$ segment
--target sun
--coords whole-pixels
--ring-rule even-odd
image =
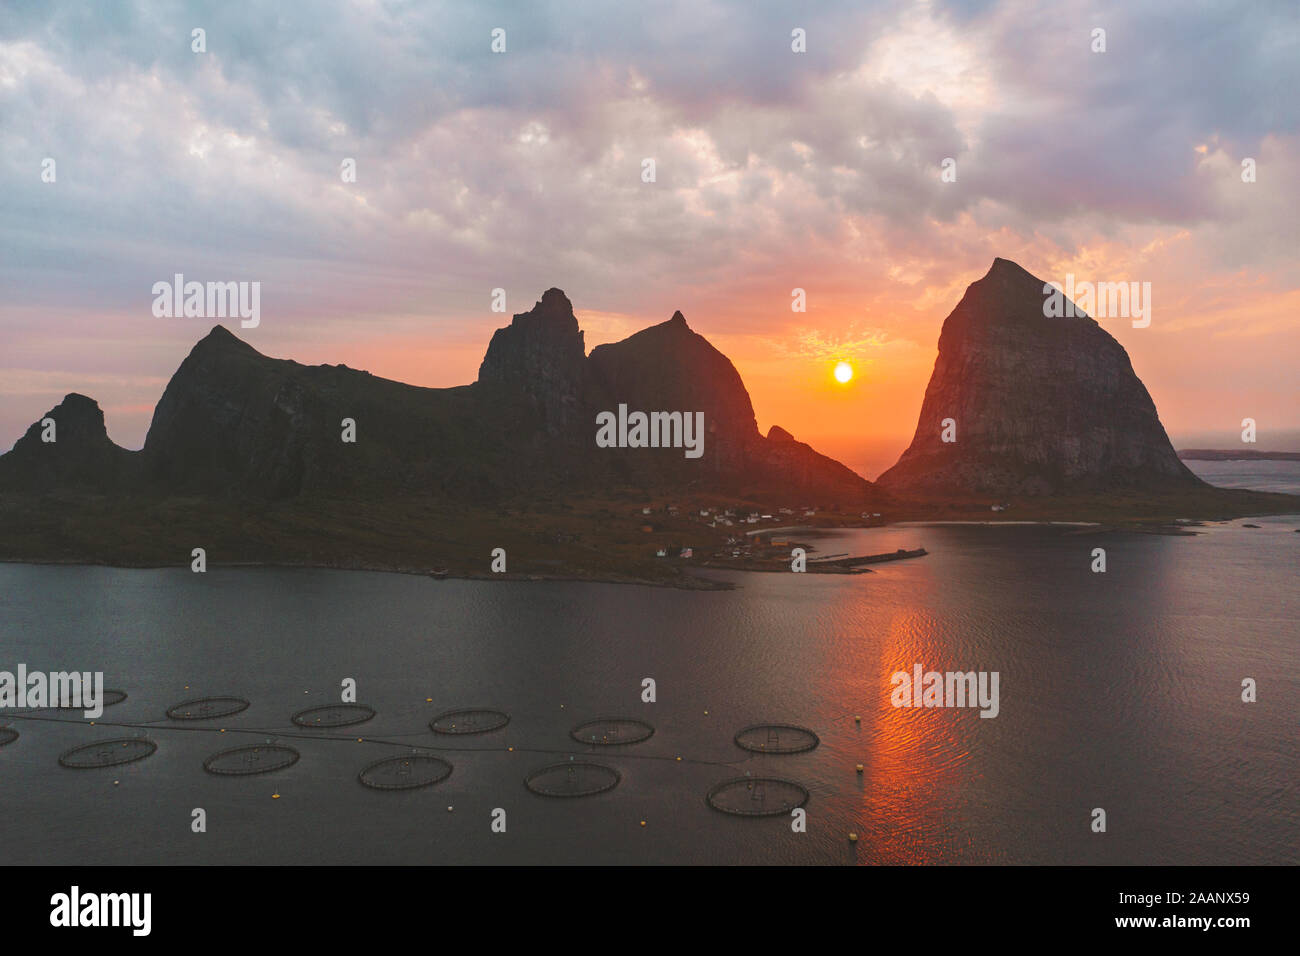
[[[842,361],[837,364],[834,369],[833,374],[836,380],[841,383],[847,383],[852,380],[854,373],[853,367],[847,362]]]

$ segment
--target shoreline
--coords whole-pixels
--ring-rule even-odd
[[[559,572],[472,572],[449,569],[445,575],[434,575],[434,567],[364,562],[346,563],[314,561],[249,560],[209,563],[210,570],[270,569],[343,571],[411,575],[438,581],[475,581],[518,584],[556,582],[642,586],[692,591],[732,591],[743,587],[737,582],[715,579],[696,572],[747,573],[773,573],[783,569],[775,567],[745,567],[707,563],[673,566],[678,573],[669,579],[607,572],[589,574],[574,570]],[[829,525],[817,528],[820,537],[838,532],[923,527],[1059,527],[1074,534],[1129,533],[1193,537],[1201,534],[1193,529],[1207,524],[1224,525],[1256,516],[1300,520],[1300,511],[1204,520],[1182,519],[1176,522],[1116,522],[1047,519],[1035,520],[911,519],[886,523]],[[142,570],[185,570],[190,566],[185,563],[171,564],[148,561],[100,561],[84,558],[0,557],[0,564]],[[876,573],[864,568],[856,573]]]

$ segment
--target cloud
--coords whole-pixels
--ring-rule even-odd
[[[1256,3],[1248,10],[1177,4],[896,3],[685,0],[648,4],[482,4],[328,0],[307,4],[128,2],[91,4],[55,1],[7,3],[0,17],[0,303],[0,349],[32,341],[33,320],[45,329],[47,348],[27,367],[71,368],[65,343],[138,354],[137,371],[156,378],[203,329],[160,325],[149,313],[151,283],[173,275],[263,282],[263,342],[295,356],[322,339],[375,354],[375,339],[409,340],[421,321],[456,342],[483,341],[500,320],[486,308],[496,286],[519,311],[554,284],[591,312],[658,322],[680,307],[703,332],[770,340],[789,331],[789,288],[802,285],[823,310],[811,327],[852,340],[845,323],[862,314],[894,340],[928,344],[961,292],[999,254],[1045,269],[1105,247],[1111,267],[1134,271],[1152,259],[1152,243],[1173,243],[1189,267],[1181,282],[1222,284],[1245,269],[1265,274],[1272,295],[1297,288],[1294,209],[1300,199],[1297,18],[1293,3]],[[1199,314],[1194,287],[1184,299],[1210,329],[1237,320],[1221,309]],[[1258,159],[1258,183],[1240,182],[1242,157]],[[507,53],[490,52],[492,28],[506,29]],[[40,181],[43,158],[57,160],[57,183]],[[1107,29],[1107,52],[1090,51],[1093,28]],[[356,159],[357,183],[339,179],[342,159]],[[207,53],[191,52],[193,28],[206,29]],[[807,53],[791,52],[793,28],[807,31]],[[940,162],[956,159],[957,182],[940,181]],[[1277,327],[1263,308],[1240,320]],[[656,182],[640,180],[645,158],[656,161]]]

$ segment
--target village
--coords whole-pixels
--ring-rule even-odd
[[[817,549],[806,541],[840,527],[881,527],[888,522],[881,512],[846,513],[840,509],[826,510],[807,504],[768,509],[693,502],[689,505],[666,502],[643,505],[640,510],[640,531],[649,538],[655,559],[680,565],[762,571],[791,570],[794,549],[802,549],[803,556]],[[812,557],[800,562],[800,569],[816,573],[867,574],[862,565],[924,554],[924,549],[876,555],[853,556],[843,553]]]

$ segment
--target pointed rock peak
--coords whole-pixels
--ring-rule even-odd
[[[76,422],[90,426],[93,430],[104,431],[104,413],[95,400],[79,393],[68,393],[60,403],[48,412],[47,416],[51,417],[62,426],[69,426]]]
[[[772,425],[767,435],[768,440],[778,442],[794,442],[795,440],[792,434],[777,425]]]
[[[675,311],[670,319],[649,327],[638,334],[644,333],[655,338],[667,336],[669,340],[675,341],[684,336],[692,336],[697,334],[689,327],[681,311]]]
[[[509,326],[497,329],[490,342],[479,371],[479,382],[503,384],[513,383],[549,408],[557,408],[565,396],[573,398],[585,374],[585,354],[584,336],[574,315],[571,302],[560,288],[550,288],[529,312],[515,314]]]
[[[196,344],[193,351],[213,349],[237,349],[256,353],[256,349],[241,339],[223,325],[215,325],[206,336]]]
[[[560,311],[565,313],[572,314],[573,310],[571,302],[561,289],[553,287],[547,290],[538,304],[545,311]]]
[[[1017,291],[1033,289],[1036,297],[1041,297],[1042,280],[1036,277],[1014,261],[998,257],[993,260],[992,265],[980,282],[1004,289]]]
[[[59,405],[54,410],[60,409],[97,412],[103,415],[95,399],[76,392],[67,394]]]
[[[21,444],[38,448],[43,428],[42,423],[47,417],[56,423],[58,440],[65,448],[89,443],[93,445],[108,443],[104,413],[95,400],[80,393],[68,393],[62,401],[30,426],[24,438],[15,445],[16,450]]]
[[[1041,285],[1041,281],[1036,278],[1019,264],[1011,260],[999,257],[995,257],[991,266],[984,278],[1007,283],[1036,284]]]
[[[515,328],[540,328],[549,332],[558,331],[570,335],[579,331],[579,326],[570,301],[563,291],[557,288],[552,288],[547,290],[529,312],[515,314],[510,325]]]

